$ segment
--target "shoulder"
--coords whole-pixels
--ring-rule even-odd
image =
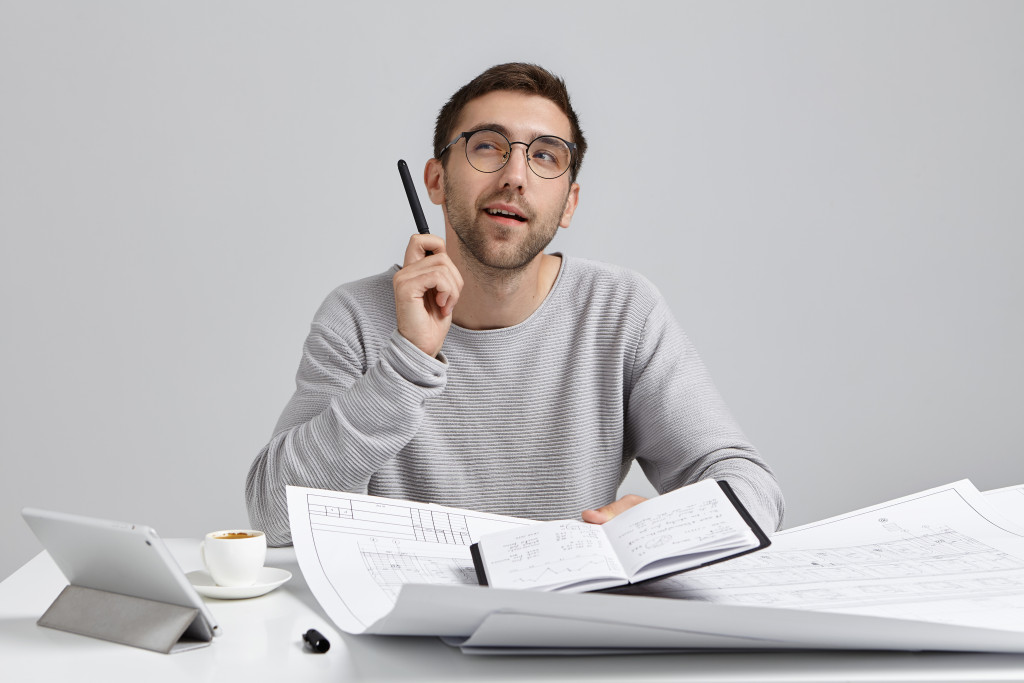
[[[339,333],[355,324],[360,326],[378,324],[393,325],[394,317],[394,296],[392,280],[394,274],[398,269],[397,264],[380,273],[340,285],[328,294],[314,316],[313,325],[319,324]]]
[[[642,315],[646,315],[662,301],[662,295],[654,284],[642,274],[628,268],[593,260],[575,257],[567,258],[563,256],[566,280],[566,291],[573,292],[573,296],[585,295],[589,301],[600,302],[604,305],[625,308]]]

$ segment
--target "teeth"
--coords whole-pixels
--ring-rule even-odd
[[[503,210],[495,209],[487,209],[488,213],[492,215],[501,215],[519,218],[518,214],[511,212]]]

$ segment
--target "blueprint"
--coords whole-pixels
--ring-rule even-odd
[[[962,481],[775,534],[772,546],[758,553],[621,592],[731,604],[754,605],[884,616],[1024,631],[1024,524],[1014,524],[1009,506],[997,510],[990,497],[979,493],[969,481]]]
[[[354,494],[288,486],[288,500],[293,539],[300,565],[314,595],[339,627],[348,633],[362,633],[392,609],[402,586],[408,584],[479,584],[468,547],[485,533],[534,523],[528,520],[420,503]]]

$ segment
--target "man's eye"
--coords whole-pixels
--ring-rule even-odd
[[[503,146],[493,142],[483,141],[485,142],[479,142],[474,144],[472,151],[477,154],[494,155],[502,155],[506,153]]]
[[[560,167],[565,154],[560,154],[558,150],[554,150],[547,148],[542,148],[531,153],[531,160],[542,165],[552,167]]]

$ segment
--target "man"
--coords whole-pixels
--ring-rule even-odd
[[[458,91],[439,113],[433,155],[423,172],[430,200],[444,209],[446,235],[414,235],[409,242],[402,267],[339,287],[326,299],[314,318],[297,375],[297,388],[270,440],[250,468],[245,491],[251,520],[275,546],[290,542],[285,485],[353,491],[538,519],[574,518],[599,524],[644,499],[632,495],[616,502],[616,490],[635,458],[660,493],[706,478],[726,479],[766,531],[777,529],[783,512],[782,494],[772,473],[732,420],[700,360],[653,285],[630,271],[544,250],[560,227],[568,228],[579,200],[578,172],[587,146],[563,82],[541,67],[509,63],[489,69]]]

